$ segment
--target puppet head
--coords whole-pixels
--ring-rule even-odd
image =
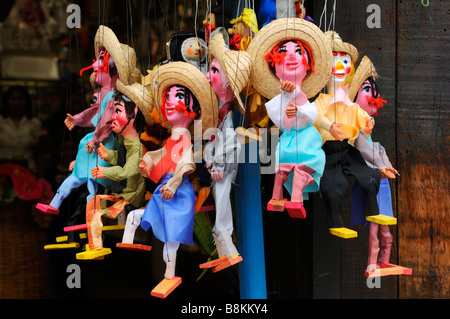
[[[172,34],[172,35],[166,45],[168,60],[175,61],[181,61],[189,63],[197,67],[204,73],[207,71],[206,55],[207,53],[207,45],[204,39],[204,32],[197,32],[193,30],[184,30]]]
[[[251,82],[256,90],[267,99],[271,99],[280,93],[280,78],[277,77],[275,67],[277,63],[287,63],[285,52],[278,52],[280,48],[283,49],[282,44],[291,39],[296,49],[300,48],[300,53],[304,52],[299,60],[303,68],[306,65],[306,74],[301,82],[301,88],[308,98],[315,96],[325,85],[330,77],[332,64],[332,55],[323,33],[318,27],[311,23],[302,19],[296,18],[283,18],[272,21],[262,28],[252,40],[247,50],[250,55],[252,63]],[[305,72],[300,72],[295,68],[292,74]],[[303,51],[299,44],[300,42],[303,47]],[[274,48],[277,53],[274,56]],[[288,67],[294,66],[294,63]],[[284,70],[287,71],[286,65]]]
[[[328,92],[335,91],[335,88],[345,85],[350,82],[354,74],[355,70],[354,64],[355,64],[358,58],[358,52],[356,48],[352,45],[348,43],[343,42],[339,34],[333,31],[326,31],[325,36],[333,53],[333,64],[331,72],[331,76],[327,84]]]
[[[209,44],[210,39],[212,38],[211,33],[218,28],[222,27],[223,28],[228,29],[230,25],[230,20],[231,12],[229,8],[223,4],[218,2],[216,5],[212,7],[210,12],[206,16],[204,21],[203,19],[203,23],[205,30],[206,40]]]
[[[243,49],[245,51],[246,47],[241,48],[241,43],[243,39],[249,38],[253,38],[257,34],[258,30],[258,24],[257,20],[256,15],[253,10],[248,8],[244,8],[241,14],[238,18],[231,20],[230,23],[234,26],[228,29],[228,32],[231,38],[230,41],[230,48],[237,50]]]
[[[359,65],[349,86],[349,98],[357,104],[371,116],[377,116],[378,112],[378,109],[383,107],[383,104],[387,102],[382,99],[377,85],[375,81],[377,76],[376,71],[372,63],[368,57],[364,56]]]
[[[239,51],[229,50],[225,43],[222,33],[217,33],[210,41],[208,52],[209,58],[211,62],[210,69],[207,75],[207,79],[211,82],[212,87],[219,99],[226,101],[233,97],[232,92],[238,103],[237,106],[239,111],[244,114],[245,110],[244,106],[240,97],[240,93],[248,81],[251,71],[251,62],[250,57],[246,51]]]
[[[194,135],[195,126],[199,126],[197,131],[202,134],[207,128],[216,127],[218,119],[218,108],[217,99],[212,91],[206,78],[200,70],[191,64],[184,62],[170,62],[159,66],[152,71],[148,80],[155,100],[156,109],[165,126],[170,130],[175,125],[179,125],[172,116],[177,109],[182,113],[183,117],[176,118],[190,121],[188,128],[193,139],[203,137]],[[170,121],[174,121],[173,125]]]

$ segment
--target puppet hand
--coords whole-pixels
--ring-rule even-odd
[[[107,150],[101,142],[99,146],[99,147],[97,151],[97,152],[101,159],[105,160],[108,156],[107,154]]]
[[[104,178],[104,167],[100,166],[96,166],[98,167],[93,168],[91,171],[92,176],[95,178]]]
[[[138,166],[140,173],[145,177],[147,177],[151,169],[149,170],[146,163],[143,159],[144,158],[140,158],[140,162]],[[153,162],[150,163],[154,164],[153,163]],[[149,160],[151,161],[151,159]]]
[[[76,161],[74,159],[69,165],[69,171],[73,171],[75,164]]]
[[[73,116],[71,114],[67,114],[67,116],[65,120],[64,119],[64,123],[69,130],[71,131],[74,127],[75,126],[74,123]]]
[[[345,134],[341,129],[339,129],[343,124],[333,122],[335,123],[332,123],[329,129],[330,134],[337,140],[343,141]]]
[[[85,147],[86,149],[87,147],[87,153],[93,153],[94,151],[94,147],[90,142],[86,144]]]
[[[212,179],[215,181],[219,181],[223,179],[223,171],[215,170],[213,169],[211,172]]]
[[[169,188],[165,185],[160,189],[162,193],[161,194],[161,198],[168,200],[173,198],[174,197],[174,193],[168,189]]]
[[[288,93],[292,93],[295,89],[295,87],[296,87],[294,83],[289,81],[282,81],[280,80],[281,85],[281,89],[286,92]]]
[[[395,175],[398,174],[398,171],[391,167],[385,166],[379,169],[382,175],[382,178],[390,178],[394,179],[396,178]]]
[[[286,114],[287,118],[291,118],[296,117],[297,111],[297,107],[294,103],[290,102],[289,106],[286,109]]]
[[[363,132],[366,133],[365,137],[368,137],[372,131],[374,126],[374,124],[372,120],[370,119],[366,119],[366,125],[363,129]]]

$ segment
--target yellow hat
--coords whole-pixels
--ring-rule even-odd
[[[230,21],[231,24],[234,24],[240,21],[242,21],[250,27],[252,32],[255,34],[258,32],[258,25],[256,15],[253,10],[248,8],[244,8],[240,16]]]

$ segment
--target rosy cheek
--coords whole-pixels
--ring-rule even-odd
[[[351,72],[351,66],[347,66],[345,69],[345,73],[348,74]]]
[[[332,69],[332,73],[335,73],[336,71],[336,69],[333,65]]]
[[[191,55],[195,52],[194,51],[192,48],[188,48],[187,51],[188,54]]]
[[[212,79],[212,83],[217,84],[218,81],[216,77],[213,77]]]

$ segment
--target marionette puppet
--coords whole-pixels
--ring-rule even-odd
[[[266,108],[271,121],[282,131],[275,153],[276,163],[274,187],[272,197],[267,206],[267,210],[283,212],[285,208],[291,217],[306,218],[306,212],[303,206],[303,200],[308,198],[308,193],[318,191],[325,162],[325,156],[322,148],[322,139],[313,125],[318,115],[316,104],[308,101],[324,87],[330,76],[332,57],[322,31],[312,23],[298,18],[281,18],[273,21],[262,28],[250,44],[248,50],[254,63],[252,70],[251,80],[256,89],[269,100],[266,104]],[[290,201],[283,197],[283,184],[291,196]]]
[[[94,42],[96,59],[91,66],[85,69],[93,68],[96,83],[100,86],[100,90],[96,95],[97,104],[92,105],[89,109],[74,116],[68,114],[65,123],[69,130],[76,126],[95,128],[95,131],[89,133],[80,141],[75,162],[72,172],[61,185],[49,205],[38,203],[36,207],[45,213],[54,214],[59,214],[59,209],[64,199],[75,189],[87,183],[88,192],[87,203],[95,196],[98,182],[105,187],[106,180],[93,178],[90,172],[97,165],[109,167],[108,163],[97,157],[95,150],[101,142],[108,149],[114,149],[116,144],[115,138],[111,133],[110,121],[113,104],[113,96],[116,90],[116,82],[118,78],[127,85],[135,67],[136,59],[134,50],[128,46],[120,43],[112,30],[104,26],[100,26],[96,34]]]
[[[101,142],[97,152],[101,159],[112,165],[108,167],[98,166],[90,170],[93,177],[111,180],[106,189],[112,190],[112,195],[97,195],[88,202],[86,210],[86,219],[89,249],[76,255],[77,259],[94,259],[111,253],[111,249],[103,247],[102,234],[102,217],[116,219],[119,215],[141,207],[145,193],[145,182],[138,168],[139,162],[143,155],[140,134],[145,123],[145,119],[142,110],[148,110],[146,104],[150,103],[151,98],[146,89],[141,84],[123,85],[118,79],[117,84],[117,90],[113,98],[115,110],[111,117],[111,129],[118,137],[119,146],[117,150],[107,150]],[[102,202],[107,203],[115,203],[107,207],[99,208]]]
[[[355,146],[360,152],[369,167],[379,170],[381,175],[380,187],[377,196],[377,200],[381,214],[393,217],[391,194],[389,179],[395,179],[398,172],[392,165],[383,146],[378,142],[373,142],[370,134],[367,138],[361,130],[359,135],[355,141]],[[365,272],[366,276],[405,275],[413,274],[411,269],[389,263],[391,249],[393,238],[388,225],[385,225],[369,222],[369,253],[367,267]],[[361,61],[349,86],[349,98],[357,104],[371,116],[376,117],[386,101],[381,96],[376,81],[377,74],[373,65],[369,58],[366,55]],[[364,212],[364,196],[358,183],[356,181],[352,188],[352,224],[367,224]],[[380,239],[377,238],[380,233]]]
[[[155,68],[149,76],[149,80],[155,101],[155,105],[160,106],[157,110],[166,125],[171,131],[171,136],[160,150],[147,152],[140,161],[139,168],[142,175],[150,179],[158,184],[142,215],[141,227],[145,230],[152,228],[155,237],[164,242],[163,253],[163,259],[167,265],[163,281],[154,288],[151,294],[156,297],[164,298],[174,290],[181,282],[181,278],[175,276],[176,255],[180,244],[194,245],[193,235],[195,196],[194,188],[188,177],[195,169],[191,138],[197,138],[194,132],[198,131],[202,135],[209,127],[216,127],[218,110],[216,97],[212,93],[206,77],[193,65],[183,62],[170,62]],[[143,211],[136,210],[137,215]]]
[[[356,231],[344,227],[340,212],[340,204],[349,185],[345,176],[350,175],[354,176],[365,196],[365,214],[367,220],[382,223],[396,223],[396,219],[380,214],[376,198],[378,191],[381,177],[380,172],[367,166],[359,150],[354,147],[354,141],[360,134],[361,129],[366,135],[371,132],[375,121],[361,108],[350,100],[348,93],[348,84],[354,75],[354,65],[358,58],[358,50],[350,44],[343,42],[339,35],[333,31],[327,31],[325,35],[332,51],[334,60],[332,70],[332,74],[326,86],[327,93],[321,93],[315,101],[318,109],[319,115],[315,125],[322,137],[324,151],[326,156],[325,167],[320,186],[320,190],[327,210],[329,230],[332,234],[344,238],[358,237]]]
[[[248,8],[244,8],[240,16],[230,21],[230,24],[234,26],[228,29],[228,33],[230,37],[230,49],[235,50],[240,50],[245,51],[250,43],[252,38],[257,34],[258,30],[258,24],[256,16],[253,9]]]
[[[213,268],[213,272],[220,271],[243,260],[232,241],[233,225],[233,216],[230,198],[231,186],[235,179],[238,168],[238,162],[241,146],[235,131],[233,123],[233,113],[235,104],[245,112],[244,106],[240,97],[240,92],[247,82],[251,71],[251,63],[250,56],[244,51],[239,52],[231,50],[226,46],[222,33],[216,32],[209,44],[208,53],[210,61],[210,69],[206,76],[218,100],[219,106],[218,125],[211,138],[204,148],[203,155],[204,161],[213,181],[213,191],[216,211],[215,222],[212,232],[219,259],[201,264],[200,268]]]
[[[208,44],[211,38],[211,33],[220,27],[227,30],[231,27],[230,22],[231,11],[228,6],[224,6],[223,1],[216,1],[216,4],[212,7],[210,12],[206,16],[202,23],[204,27],[205,31],[205,37]],[[227,31],[224,35],[224,39],[227,44],[229,41],[228,34]]]
[[[185,30],[174,33],[167,42],[167,59],[173,61],[182,61],[196,66],[204,74],[208,71],[207,58],[207,44],[204,39],[205,35],[204,32],[192,30]]]

